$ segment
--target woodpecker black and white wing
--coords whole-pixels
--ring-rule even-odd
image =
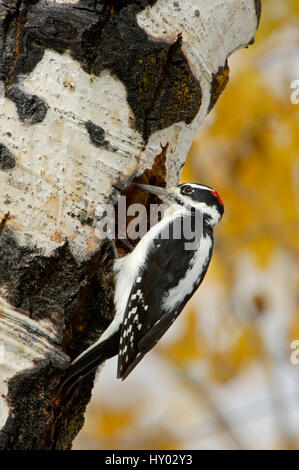
[[[120,345],[118,363],[118,378],[125,379],[149,350],[153,348],[178,316],[187,302],[203,280],[211,257],[213,241],[211,236],[203,237],[197,250],[186,250],[185,239],[155,239],[148,251],[146,258],[145,267],[137,276],[129,297],[120,333]]]

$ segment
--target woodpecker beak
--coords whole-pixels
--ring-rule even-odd
[[[116,189],[121,192],[121,190],[122,192],[124,188],[120,183],[116,183],[111,185]]]
[[[143,190],[159,197],[160,199],[169,198],[170,194],[169,191],[164,188],[159,187],[157,186],[149,185],[134,183],[135,186]]]

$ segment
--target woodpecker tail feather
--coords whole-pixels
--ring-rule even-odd
[[[108,359],[118,354],[120,335],[120,331],[118,331],[105,340],[91,347],[85,352],[73,361],[68,369],[66,377],[59,388],[60,390],[68,384],[68,392],[82,379],[94,371],[100,365]]]
[[[139,353],[131,364],[129,364],[127,368],[125,370],[121,371],[120,368],[120,362],[118,366],[117,378],[122,380],[122,381],[126,379],[128,376],[138,364],[142,359],[144,356],[144,354],[140,353]]]
[[[120,356],[118,363],[118,369],[117,378],[119,378],[124,381],[128,376],[143,358],[147,352],[148,352],[156,345],[159,340],[165,333],[168,330],[172,323],[172,319],[176,318],[180,312],[180,310],[172,311],[165,313],[155,325],[139,340],[138,345],[138,352],[135,358],[127,365],[123,366],[122,358]]]

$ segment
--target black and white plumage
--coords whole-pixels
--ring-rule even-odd
[[[113,321],[96,343],[82,353],[72,362],[65,381],[75,383],[96,368],[108,358],[118,354],[118,378],[125,379],[150,349],[152,349],[178,316],[185,305],[202,282],[210,262],[213,246],[213,228],[220,220],[224,212],[223,204],[217,192],[206,186],[195,184],[185,184],[169,189],[137,184],[138,187],[156,195],[168,206],[162,219],[147,232],[130,254],[115,261],[116,282],[115,299],[116,314]],[[188,223],[195,227],[195,217],[200,214],[202,223],[200,236],[196,240],[195,246],[191,249],[186,249],[186,242],[191,243],[184,235],[183,229],[180,239],[175,236],[177,224]],[[160,236],[169,229],[169,236],[166,240]]]

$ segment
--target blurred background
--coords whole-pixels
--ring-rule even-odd
[[[229,61],[231,76],[227,88],[201,128],[190,150],[180,182],[199,182],[214,187],[224,200],[225,213],[221,223],[215,230],[215,251],[208,273],[202,286],[182,314],[155,349],[148,354],[125,382],[116,381],[116,358],[106,362],[93,392],[93,398],[87,409],[85,426],[73,444],[76,449],[299,449],[299,366],[291,363],[291,342],[299,339],[299,275],[298,266],[299,244],[299,104],[291,104],[292,82],[299,79],[299,2],[295,0],[263,0],[263,14],[255,45],[246,50],[235,53]]]

